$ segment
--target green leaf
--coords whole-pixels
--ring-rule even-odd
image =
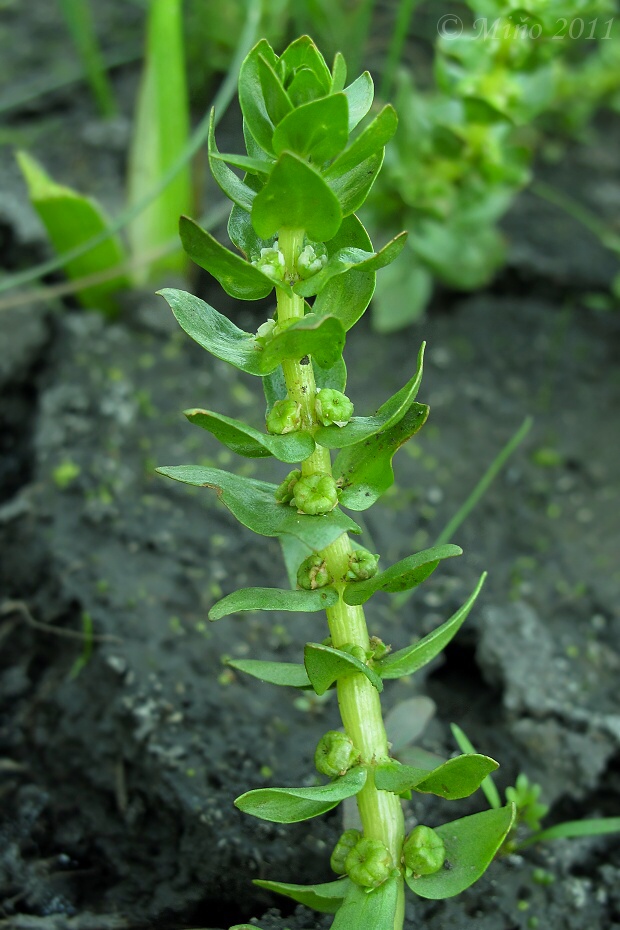
[[[375,118],[330,165],[324,175],[327,180],[335,179],[344,175],[354,169],[361,163],[380,152],[395,133],[398,123],[397,113],[391,105],[386,105]]]
[[[418,320],[422,317],[431,297],[433,289],[433,278],[430,272],[420,264],[420,260],[411,248],[407,248],[405,257],[399,262],[389,267],[379,278],[372,309],[373,325],[378,332],[385,333],[394,332]]]
[[[454,613],[450,619],[419,641],[410,646],[384,657],[376,662],[375,667],[383,679],[393,679],[411,675],[428,663],[440,653],[451,640],[463,624],[479,594],[486,578],[486,571],[481,577],[475,589],[466,602]]]
[[[399,880],[396,876],[389,879],[377,888],[369,890],[352,883],[341,906],[338,910],[331,930],[394,930],[396,913],[398,905],[399,893]]]
[[[227,659],[226,664],[235,669],[270,684],[309,689],[310,683],[305,668],[301,663],[276,662],[257,660],[237,660]]]
[[[318,695],[323,695],[341,675],[353,672],[360,672],[366,676],[374,687],[381,693],[383,687],[381,679],[366,663],[346,652],[326,645],[315,643],[307,643],[304,648],[304,661],[307,673],[313,688]]]
[[[340,500],[343,506],[358,511],[368,509],[393,484],[394,476],[391,462],[396,451],[422,427],[428,416],[429,408],[425,405],[414,403],[399,422],[388,430],[372,436],[364,443],[348,447],[340,451],[334,462],[334,474],[342,489]]]
[[[293,110],[293,106],[277,75],[271,62],[259,53],[257,60],[259,78],[268,119],[275,127]]]
[[[266,788],[249,791],[235,800],[235,805],[241,810],[258,818],[278,823],[295,823],[318,816],[334,808],[344,799],[356,795],[365,785],[367,774],[365,768],[357,767],[324,786],[304,788]]]
[[[236,205],[232,208],[228,223],[228,233],[231,240],[247,259],[254,260],[260,257],[261,249],[272,247],[276,237],[271,237],[265,240],[258,237],[253,227],[249,213]]]
[[[212,157],[242,170],[250,174],[254,174],[268,176],[274,162],[236,154],[221,153],[219,154],[213,154]]]
[[[21,151],[16,155],[19,166],[27,184],[30,198],[45,227],[54,249],[61,255],[104,231],[110,223],[97,202],[53,181],[39,163],[25,152]],[[114,268],[128,259],[118,236],[112,236],[65,266],[68,277],[74,280]],[[117,308],[112,294],[129,286],[129,279],[124,275],[119,275],[103,283],[82,289],[76,294],[83,306],[102,310],[113,315]]]
[[[415,400],[422,380],[425,343],[421,344],[418,356],[416,373],[408,383],[382,405],[374,416],[368,417],[353,417],[345,427],[332,426],[319,428],[316,432],[316,441],[328,448],[342,448],[359,443],[364,442],[370,437],[389,428],[399,422]]]
[[[350,329],[360,318],[368,306],[373,295],[376,277],[375,273],[349,271],[330,280],[316,298],[313,305],[313,312],[319,315],[333,315],[339,317],[346,331]],[[352,247],[368,252],[373,252],[372,244],[364,227],[357,217],[352,215],[344,219],[338,233],[326,243],[328,259],[343,248]]]
[[[256,192],[243,181],[223,162],[215,141],[214,123],[215,111],[211,110],[208,141],[208,153],[210,169],[217,184],[227,197],[248,213],[252,210],[252,205],[256,196]]]
[[[564,822],[537,832],[518,844],[517,849],[520,850],[534,844],[562,838],[588,837],[620,832],[620,817],[606,817]]]
[[[349,133],[353,130],[368,112],[373,103],[374,95],[374,85],[370,73],[365,71],[343,91],[348,101],[349,106],[348,127]]]
[[[312,549],[321,550],[345,532],[362,532],[355,523],[337,508],[328,514],[317,517],[298,513],[292,508],[278,503],[275,499],[276,485],[240,476],[217,469],[191,465],[162,467],[156,469],[158,473],[184,483],[199,487],[208,487],[214,489],[223,503],[241,523],[259,535],[279,537],[288,534],[298,538]]]
[[[324,96],[324,90],[322,84],[313,72],[308,68],[300,68],[296,73],[291,83],[286,89],[294,106],[298,107]]]
[[[187,145],[190,132],[189,102],[185,74],[182,0],[152,0],[149,6],[147,25],[146,57],[133,126],[133,135],[128,168],[128,201],[130,206],[140,204],[179,160]],[[190,166],[188,161],[181,170],[171,179],[162,192],[134,217],[128,225],[128,237],[132,259],[138,259],[160,248],[176,237],[178,216],[192,211],[192,190]],[[154,269],[184,272],[186,265],[185,255],[179,250],[141,266],[139,278],[143,282]]]
[[[305,229],[310,239],[324,241],[331,239],[337,232],[341,224],[343,215],[337,198],[318,172],[302,159],[290,152],[284,152],[277,161],[266,184],[255,196],[252,211],[252,221],[257,234],[264,239],[272,236],[283,226]]]
[[[208,304],[191,294],[180,290],[166,288],[157,292],[168,302],[181,328],[200,345],[216,357],[228,362],[240,370],[259,376],[263,374],[261,363],[263,350],[252,335],[241,330],[225,316],[221,314]]]
[[[352,582],[347,585],[343,593],[343,598],[348,605],[362,605],[377,591],[384,591],[392,593],[410,589],[422,583],[435,569],[438,565],[440,560],[462,554],[462,548],[452,544],[448,544],[421,551],[396,563],[389,568],[365,581]]]
[[[266,414],[270,412],[276,402],[287,397],[287,390],[286,383],[281,365],[273,371],[263,376],[263,388],[267,405]]]
[[[341,321],[334,316],[318,316],[312,312],[272,338],[265,348],[261,363],[261,370],[266,373],[274,369],[285,359],[298,360],[309,354],[321,368],[331,369],[341,356],[345,341],[345,332]]]
[[[351,883],[349,878],[342,878],[332,882],[312,885],[299,885],[266,880],[253,880],[253,884],[265,889],[291,898],[299,903],[322,913],[335,913],[340,906]]]
[[[209,233],[188,217],[182,215],[179,222],[179,233],[184,249],[194,262],[215,277],[230,296],[244,300],[255,300],[267,297],[273,289],[276,282],[249,262],[224,247]],[[277,285],[286,292],[290,292],[290,286],[281,281]]]
[[[498,809],[502,807],[501,798],[490,774],[482,782],[480,786],[491,808]],[[452,722],[451,730],[457,744],[463,753],[476,753],[475,748],[462,729]]]
[[[341,52],[336,52],[332,69],[332,78],[330,90],[330,93],[334,94],[339,92],[343,89],[346,82],[347,68],[345,59]]]
[[[259,61],[261,57],[275,70],[277,63],[277,58],[267,39],[261,39],[250,51],[241,65],[238,85],[239,101],[245,122],[254,139],[268,154],[273,154],[272,140],[274,125],[267,109],[259,67]]]
[[[399,794],[412,789],[422,793],[429,793],[451,800],[468,797],[479,788],[483,779],[498,767],[498,763],[487,756],[476,754],[467,754],[449,760],[430,772],[426,770],[392,762],[378,764],[375,770],[375,784],[377,788]]]
[[[198,408],[194,408],[183,412],[189,421],[210,432],[222,443],[237,454],[252,458],[268,457],[272,455],[280,461],[287,463],[294,463],[302,461],[314,451],[315,443],[311,435],[302,431],[297,431],[282,435],[274,435],[263,433],[241,422],[214,412]]]
[[[323,94],[329,93],[332,78],[324,59],[310,36],[304,35],[293,41],[285,50],[279,58],[277,69],[279,74],[285,79],[298,69],[308,69],[315,77]]]
[[[376,253],[370,253],[354,248],[344,248],[333,254],[321,270],[307,279],[299,282],[294,286],[295,293],[305,297],[312,296],[320,292],[329,280],[352,269],[359,272],[375,272],[389,264],[397,258],[405,244],[408,233],[404,232],[394,238]]]
[[[499,810],[484,811],[441,826],[434,829],[443,840],[446,848],[446,860],[450,866],[433,874],[419,877],[407,876],[406,881],[412,891],[422,897],[430,899],[443,899],[457,895],[474,883],[484,873],[502,844],[514,821],[515,811],[514,805],[510,805]]]
[[[313,363],[313,367],[315,375],[315,380],[317,389],[330,388],[344,393],[347,381],[347,371],[345,362],[341,356],[333,366],[327,369],[324,369]]]
[[[235,591],[217,602],[209,611],[209,619],[213,621],[237,612],[253,610],[271,610],[301,612],[314,612],[324,610],[338,602],[338,595],[334,588],[328,587],[312,590],[292,590],[271,588],[253,587]]]
[[[311,101],[291,111],[276,128],[273,137],[273,147],[277,156],[287,150],[318,165],[334,158],[345,148],[348,140],[347,120],[348,116],[348,106],[346,97],[341,93]]]
[[[339,204],[343,218],[357,211],[364,203],[382,166],[384,155],[384,148],[377,152],[345,173],[337,176],[326,178],[329,188],[333,193]]]

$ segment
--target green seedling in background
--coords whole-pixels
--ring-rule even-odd
[[[304,35],[278,56],[265,39],[253,48],[240,68],[239,91],[247,153],[220,154],[213,130],[209,139],[209,164],[216,181],[233,204],[227,231],[236,251],[228,250],[190,218],[181,218],[180,237],[190,257],[219,281],[229,296],[254,301],[276,293],[277,310],[254,333],[245,332],[205,302],[181,290],[161,291],[183,330],[212,355],[261,380],[266,402],[266,432],[214,411],[193,408],[186,417],[242,457],[273,458],[294,467],[280,484],[208,467],[178,464],[157,469],[162,475],[193,486],[212,488],[232,514],[255,534],[279,538],[293,590],[268,587],[242,589],[228,594],[210,609],[210,620],[249,610],[326,611],[328,629],[319,623],[300,663],[280,663],[257,658],[227,661],[231,668],[276,685],[323,693],[336,689],[344,730],[326,732],[315,749],[315,766],[324,780],[301,787],[254,788],[235,800],[240,811],[277,823],[294,823],[322,815],[349,799],[356,799],[362,829],[345,831],[331,855],[335,881],[308,887],[262,878],[256,884],[335,916],[333,930],[402,930],[405,887],[423,897],[438,899],[456,895],[481,876],[505,840],[514,818],[513,804],[449,822],[434,830],[422,824],[406,836],[401,796],[428,792],[452,801],[472,794],[498,763],[486,756],[469,752],[439,765],[403,765],[390,752],[379,699],[386,682],[416,673],[445,647],[466,619],[484,582],[484,575],[464,605],[452,617],[423,639],[394,653],[376,636],[369,636],[363,606],[376,592],[398,593],[420,585],[445,559],[461,555],[459,546],[447,544],[416,553],[380,571],[379,557],[351,540],[361,528],[344,510],[362,514],[394,483],[392,456],[423,427],[429,408],[416,400],[422,376],[423,346],[410,380],[371,416],[358,416],[346,394],[345,339],[372,299],[377,271],[398,258],[407,237],[402,233],[376,252],[356,212],[364,203],[382,165],[384,148],[396,130],[397,116],[390,104],[370,115],[374,85],[367,71],[348,84],[345,59],[337,53],[331,71],[311,39]]]
[[[519,773],[515,785],[507,788],[505,793],[506,801],[514,804],[516,811],[515,819],[500,850],[502,854],[518,852],[532,845],[563,838],[588,837],[620,832],[620,817],[597,818],[563,822],[548,828],[542,828],[541,822],[549,812],[549,807],[540,801],[541,786],[531,782],[524,773]],[[490,774],[481,782],[480,786],[491,808],[497,810],[502,808],[501,798]],[[475,753],[473,745],[461,728],[452,723],[451,728],[456,742],[463,753]]]
[[[93,25],[91,10],[88,0],[59,0],[59,4],[83,65],[84,70],[100,112],[103,117],[112,117],[116,112],[116,105],[112,88],[110,84]]]
[[[182,37],[181,0],[151,0],[147,29],[146,58],[137,107],[130,161],[128,197],[130,208],[143,201],[146,193],[159,183],[186,148],[189,135],[189,112],[186,87]],[[183,270],[185,260],[180,249],[162,258],[148,258],[167,245],[176,230],[170,219],[191,209],[191,181],[189,164],[185,163],[147,208],[138,211],[129,229],[129,251],[125,250],[118,236],[110,235],[93,248],[66,264],[66,271],[71,279],[102,275],[104,280],[78,290],[77,295],[83,306],[110,314],[116,311],[115,293],[132,283],[125,274],[110,276],[109,272],[131,260],[137,269],[131,277],[134,284],[165,270]],[[54,247],[61,255],[96,237],[105,237],[111,225],[103,210],[93,199],[55,183],[31,156],[19,152],[18,160],[28,187],[31,200],[43,223]],[[70,4],[74,14],[82,7]]]

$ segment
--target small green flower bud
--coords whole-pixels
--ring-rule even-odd
[[[348,562],[349,566],[345,576],[345,581],[361,581],[366,580],[372,577],[376,574],[379,559],[379,555],[370,553],[369,551],[363,548],[357,548],[349,555]]]
[[[262,248],[260,252],[260,257],[251,263],[269,277],[275,280],[282,281],[285,275],[286,267],[284,256],[280,250],[278,240],[275,240],[272,247]]]
[[[356,829],[348,829],[340,837],[332,853],[330,860],[330,865],[335,874],[342,875],[346,873],[346,860],[348,855],[362,838],[361,832]]]
[[[301,279],[305,279],[313,275],[322,269],[326,263],[328,258],[325,246],[321,243],[314,243],[305,245],[297,260],[297,271],[298,275]]]
[[[357,884],[368,888],[377,887],[390,877],[393,870],[393,861],[390,853],[386,846],[379,840],[368,838],[361,838],[348,855],[345,862],[346,871],[350,878]]]
[[[297,583],[300,588],[308,590],[313,590],[328,585],[332,580],[328,572],[324,558],[317,554],[313,554],[304,560],[299,567],[297,573]]]
[[[403,856],[406,870],[416,876],[433,874],[442,868],[446,855],[445,845],[442,839],[436,831],[424,825],[419,825],[408,836],[403,847]]]
[[[301,407],[299,403],[291,399],[286,398],[275,402],[266,419],[266,424],[268,432],[275,434],[284,434],[301,429]]]
[[[372,651],[372,658],[376,660],[381,658],[391,651],[391,646],[387,645],[377,636],[372,636],[370,639],[370,644]]]
[[[258,327],[255,339],[264,348],[274,335],[274,330],[276,326],[275,320],[270,318]]]
[[[300,512],[312,515],[325,514],[334,509],[338,502],[338,493],[336,483],[330,475],[320,473],[303,477],[295,484],[294,495],[295,504]]]
[[[341,646],[340,645],[340,650],[347,653],[365,663],[369,657],[364,648],[356,644],[347,643]]]
[[[290,504],[293,500],[293,496],[294,488],[302,473],[299,469],[293,469],[278,487],[275,492],[275,497],[278,502],[285,504]]]
[[[332,777],[342,775],[358,761],[360,757],[354,746],[352,741],[346,734],[339,731],[328,731],[321,739],[317,746],[314,757],[315,766],[320,773]]]
[[[332,389],[325,388],[318,391],[315,400],[315,411],[318,419],[325,427],[333,424],[341,427],[347,424],[353,415],[354,407],[352,403],[346,395],[339,391]]]

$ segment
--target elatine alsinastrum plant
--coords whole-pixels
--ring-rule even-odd
[[[391,757],[379,701],[386,680],[412,675],[445,647],[470,612],[483,580],[460,610],[430,635],[395,653],[367,630],[363,605],[376,591],[401,592],[422,583],[443,559],[461,554],[458,546],[444,545],[416,553],[379,572],[378,557],[351,540],[361,529],[345,511],[365,511],[393,484],[393,454],[424,425],[429,407],[415,401],[422,375],[422,350],[412,379],[370,416],[353,416],[353,404],[345,394],[344,337],[365,311],[373,294],[376,272],[399,256],[406,236],[404,232],[376,253],[355,211],[361,207],[381,167],[385,147],[398,125],[395,110],[387,104],[359,129],[373,105],[373,82],[366,72],[347,85],[345,59],[338,53],[331,72],[311,39],[302,36],[278,56],[264,39],[249,53],[240,71],[239,92],[247,154],[221,155],[210,132],[209,163],[217,183],[233,203],[227,232],[239,253],[228,250],[186,216],[181,219],[180,233],[186,252],[235,298],[254,301],[276,293],[277,310],[254,334],[244,332],[208,304],[186,292],[166,288],[162,293],[184,331],[211,354],[262,380],[267,407],[265,432],[213,411],[192,408],[185,416],[239,455],[255,458],[273,457],[294,467],[280,485],[218,469],[190,465],[159,468],[161,474],[191,485],[214,489],[230,512],[252,532],[280,539],[294,590],[255,588],[238,590],[216,603],[209,613],[212,621],[243,610],[283,610],[327,614],[328,632],[313,620],[314,635],[299,664],[247,660],[230,662],[237,669],[275,685],[314,690],[319,696],[336,687],[343,728],[327,732],[316,747],[315,766],[325,782],[312,787],[263,788],[246,792],[234,802],[244,812],[276,823],[293,823],[325,814],[347,798],[356,797],[361,828],[344,832],[330,860],[337,879],[327,884],[303,887],[271,880],[257,883],[322,911],[335,913],[334,930],[398,930],[403,926],[405,886],[422,897],[443,898],[457,894],[480,877],[501,845],[513,820],[512,806],[468,816],[433,829],[420,824],[406,837],[402,802],[414,791],[455,799],[470,795],[498,764],[486,756],[466,753],[430,771],[401,764]]]

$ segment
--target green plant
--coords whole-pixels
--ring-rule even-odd
[[[560,125],[562,113],[574,113],[573,98],[583,100],[576,116],[563,122],[573,132],[581,129],[598,107],[617,100],[620,83],[618,31],[612,20],[617,4],[612,0],[534,0],[518,7],[503,0],[467,0],[464,20],[468,11],[472,23],[461,32],[463,21],[456,17],[457,28],[447,28],[434,48],[434,88],[422,90],[411,71],[400,72],[395,103],[400,117],[399,129],[371,204],[373,221],[389,229],[402,224],[412,230],[407,245],[408,261],[392,267],[379,283],[373,311],[375,326],[382,331],[396,330],[422,315],[437,280],[460,291],[486,286],[505,260],[505,243],[497,225],[519,191],[531,181],[531,164],[541,139],[540,125]],[[581,24],[582,43],[570,33],[559,34],[562,23]],[[583,46],[592,53],[578,58]]]
[[[530,781],[525,773],[520,772],[514,786],[509,786],[505,792],[506,801],[514,804],[516,813],[513,823],[500,849],[500,853],[505,854],[519,851],[532,845],[557,839],[594,836],[620,832],[620,817],[595,818],[562,822],[551,827],[543,828],[541,822],[549,812],[550,808],[540,801],[541,786]],[[492,810],[501,808],[503,802],[490,774],[482,781],[480,786]],[[475,753],[473,745],[461,728],[452,723],[452,732],[456,742],[463,753]]]
[[[320,632],[304,648],[304,663],[280,663],[258,659],[228,660],[230,667],[276,685],[312,690],[318,695],[337,689],[344,731],[330,731],[321,739],[315,755],[316,768],[331,780],[306,787],[259,788],[246,792],[234,802],[241,811],[278,823],[299,822],[330,811],[347,798],[356,798],[363,830],[344,833],[330,860],[339,877],[328,884],[304,886],[261,880],[256,883],[322,911],[335,913],[335,929],[400,930],[404,920],[404,885],[425,898],[445,898],[461,892],[484,872],[509,831],[514,815],[513,804],[415,832],[406,839],[401,797],[416,791],[455,800],[471,794],[498,763],[474,752],[430,768],[403,765],[390,755],[379,699],[385,681],[411,675],[443,650],[469,614],[484,581],[484,575],[465,604],[444,624],[419,641],[394,653],[377,637],[369,637],[362,605],[375,593],[405,591],[422,583],[442,560],[462,553],[454,544],[421,551],[379,572],[376,555],[351,543],[349,536],[361,530],[341,509],[364,512],[393,484],[392,458],[400,446],[418,432],[428,416],[428,407],[416,401],[422,375],[422,349],[412,379],[371,416],[355,416],[346,393],[346,370],[342,355],[346,334],[366,310],[375,287],[375,272],[397,257],[406,241],[403,233],[376,252],[355,212],[364,201],[380,169],[385,145],[396,130],[396,113],[389,104],[355,132],[373,105],[373,84],[367,72],[347,86],[345,58],[337,53],[331,72],[313,42],[306,36],[296,40],[278,57],[264,39],[245,58],[238,80],[247,154],[220,154],[212,131],[209,140],[209,164],[219,186],[233,202],[227,233],[241,254],[231,252],[189,218],[181,217],[180,236],[190,257],[213,275],[232,297],[254,301],[276,292],[277,312],[253,334],[244,332],[203,300],[174,288],[161,291],[184,331],[211,354],[262,380],[267,406],[265,432],[211,410],[189,409],[185,416],[239,455],[298,464],[279,485],[208,467],[185,465],[158,468],[160,474],[190,485],[214,489],[227,509],[244,525],[260,535],[279,537],[293,590],[264,587],[242,589],[225,596],[210,609],[211,621],[244,610],[326,611],[329,637]],[[245,172],[242,180],[229,166]]]

